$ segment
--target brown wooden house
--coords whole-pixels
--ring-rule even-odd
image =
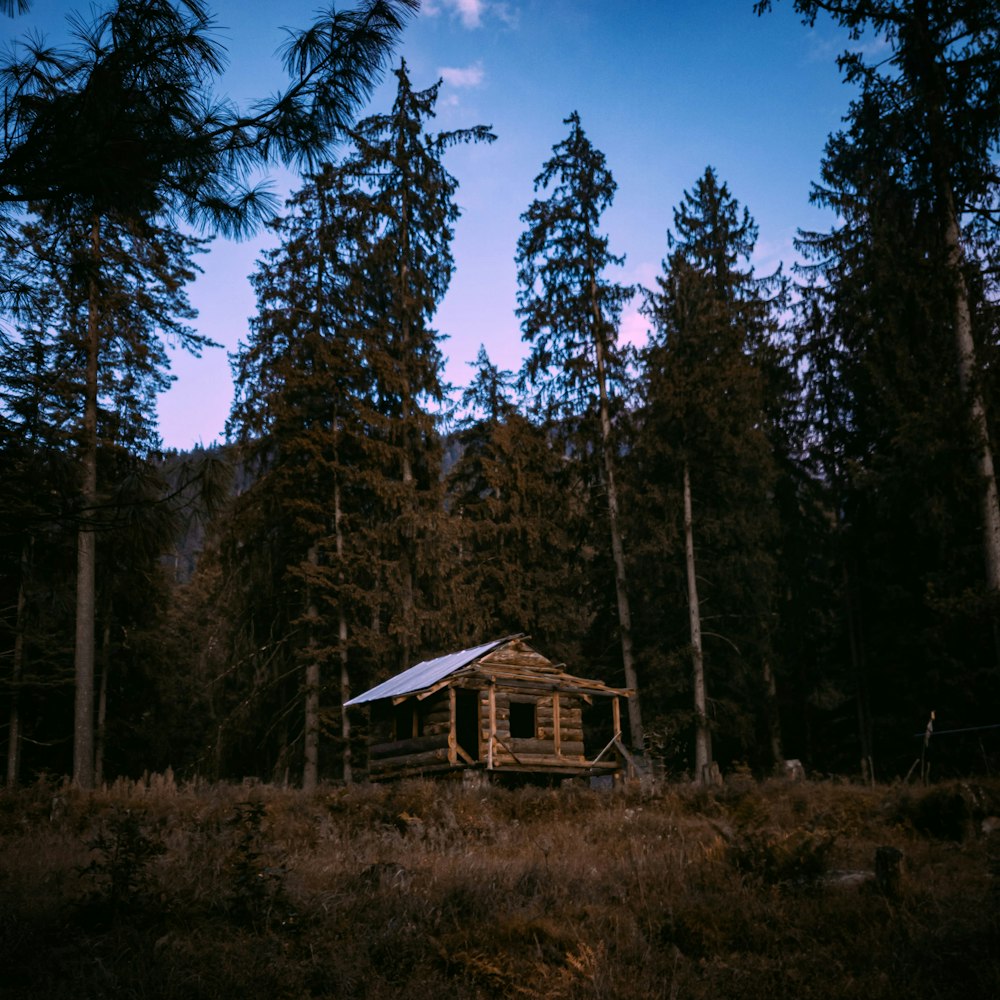
[[[609,687],[599,681],[572,676],[529,645],[524,635],[514,635],[418,664],[347,702],[346,706],[371,705],[371,737],[369,747],[369,776],[373,780],[475,769],[494,774],[540,774],[554,776],[616,775],[629,755],[621,741],[620,702],[629,692]]]

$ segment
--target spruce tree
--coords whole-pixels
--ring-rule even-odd
[[[996,684],[978,665],[991,659],[991,589],[973,569],[982,550],[981,479],[976,473],[976,435],[954,356],[954,290],[940,257],[940,222],[932,203],[913,187],[902,124],[884,106],[889,96],[863,92],[854,104],[849,128],[829,141],[814,198],[836,210],[841,221],[828,233],[802,233],[799,244],[817,278],[804,288],[806,308],[800,327],[809,414],[814,426],[810,459],[836,526],[832,542],[841,608],[839,642],[831,643],[827,666],[830,681],[856,709],[862,760],[867,768],[887,766],[885,738],[907,717],[927,714],[927,701],[949,703],[952,712],[977,719],[982,692]],[[995,307],[981,275],[970,267],[966,272],[977,339],[990,350],[995,340]],[[996,393],[990,364],[976,382],[985,404]]]
[[[377,592],[370,628],[381,635],[382,649],[397,670],[411,665],[416,652],[444,626],[442,610],[434,595],[442,581],[440,544],[446,534],[441,488],[441,444],[431,407],[443,403],[444,391],[439,333],[430,325],[449,285],[454,267],[451,246],[459,210],[455,200],[457,181],[444,166],[443,157],[449,146],[495,140],[487,125],[433,134],[426,129],[434,114],[440,82],[424,90],[413,89],[405,62],[395,71],[397,90],[391,111],[365,118],[352,133],[355,149],[344,167],[355,180],[361,210],[374,224],[359,264],[365,291],[360,301],[357,334],[364,364],[373,382],[364,416],[371,453],[364,471],[366,489],[375,499],[369,524],[368,553]]]
[[[517,244],[518,308],[524,339],[532,345],[522,375],[524,383],[540,393],[540,404],[549,416],[573,422],[596,410],[599,431],[597,445],[601,458],[614,572],[619,635],[625,681],[629,691],[630,738],[633,748],[643,750],[644,742],[638,681],[634,661],[631,614],[616,481],[613,417],[615,389],[624,376],[623,356],[617,340],[621,309],[634,290],[606,278],[606,270],[625,261],[610,252],[608,238],[599,231],[601,215],[611,204],[617,187],[603,155],[588,139],[575,111],[563,122],[570,127],[568,137],[553,147],[553,154],[535,180],[535,192],[546,191],[548,196],[534,200],[521,218],[526,227]]]
[[[372,382],[362,363],[355,327],[355,304],[363,293],[357,266],[371,221],[353,211],[343,171],[329,164],[311,176],[288,203],[289,214],[273,223],[281,245],[266,252],[253,279],[259,302],[250,337],[233,359],[237,393],[227,431],[239,446],[239,458],[253,479],[239,499],[226,536],[227,572],[243,580],[234,609],[246,626],[246,650],[264,649],[277,677],[292,673],[302,678],[290,696],[303,707],[303,787],[314,788],[319,772],[320,698],[324,667],[337,664],[340,671],[340,704],[349,698],[348,623],[361,616],[356,606],[361,580],[351,567],[364,565],[364,553],[357,551],[357,538],[345,525],[356,521],[360,505],[354,470],[365,464],[365,437],[360,411]],[[341,710],[341,747],[345,777],[351,773],[349,721]],[[290,706],[265,698],[264,711],[287,713]]]
[[[994,594],[1000,591],[1000,506],[981,368],[976,358],[974,273],[975,259],[962,232],[963,220],[974,214],[996,236],[994,155],[1000,132],[1000,5],[994,0],[920,0],[914,3],[886,0],[858,4],[834,0],[795,0],[795,8],[810,27],[819,15],[828,14],[857,40],[869,33],[888,44],[889,57],[871,66],[859,52],[847,52],[838,59],[847,81],[859,85],[860,95],[846,116],[850,128],[830,138],[828,154],[878,158],[890,151],[896,155],[897,194],[906,193],[913,216],[928,214],[937,230],[926,251],[933,254],[942,289],[949,300],[957,377],[968,408],[967,427],[980,486],[979,510],[987,587]],[[771,7],[770,0],[762,0],[754,6],[760,14]]]
[[[662,539],[680,563],[683,554],[694,716],[695,781],[711,780],[713,716],[727,715],[729,737],[744,751],[755,725],[746,708],[767,714],[771,757],[782,756],[772,693],[775,523],[771,505],[777,477],[766,386],[775,357],[775,304],[767,293],[772,284],[780,295],[781,278],[757,279],[749,265],[758,231],[751,217],[709,167],[674,212],[674,229],[668,236],[669,254],[655,292],[648,293],[645,310],[654,323],[654,333],[643,360],[642,397],[636,456],[643,480],[675,526]],[[703,638],[721,639],[714,657],[729,668],[710,671],[718,681],[709,685]]]
[[[461,451],[447,478],[447,502],[453,521],[457,522],[460,552],[454,577],[456,590],[467,598],[462,613],[456,616],[465,629],[458,639],[467,646],[489,637],[528,631],[547,651],[571,662],[579,660],[581,638],[588,630],[589,606],[580,596],[586,590],[582,539],[588,511],[580,496],[578,463],[567,462],[551,423],[529,420],[513,397],[514,376],[497,368],[480,347],[474,378],[463,394],[462,404],[469,414],[456,438]]]
[[[809,285],[802,332],[813,413],[817,420],[817,461],[831,471],[828,501],[838,527],[835,538],[843,611],[827,656],[832,674],[856,701],[863,759],[887,767],[888,735],[944,703],[960,717],[975,721],[996,687],[996,637],[996,595],[1000,580],[1000,518],[993,455],[996,288],[988,272],[997,235],[995,150],[1000,128],[1000,10],[995,2],[879,1],[859,5],[830,0],[799,0],[794,6],[808,26],[827,14],[855,40],[876,41],[882,50],[876,63],[860,51],[846,51],[837,59],[846,80],[857,88],[842,129],[829,137],[813,199],[837,212],[838,222],[828,233],[802,233],[802,246],[818,279]],[[839,373],[839,387],[822,370],[831,363]],[[968,569],[977,563],[986,567],[977,582]]]

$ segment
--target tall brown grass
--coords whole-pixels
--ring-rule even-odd
[[[1000,783],[868,788],[841,783],[756,783],[740,775],[716,792],[673,786],[599,793],[583,787],[505,789],[419,781],[383,786],[330,787],[313,794],[264,786],[179,785],[167,774],[85,795],[46,782],[0,796],[0,996],[10,1000],[126,997],[189,1000],[337,998],[731,998],[1000,998],[1000,834],[980,833],[983,818],[1000,815]],[[883,890],[871,876],[878,847],[896,847],[904,856],[899,882]]]

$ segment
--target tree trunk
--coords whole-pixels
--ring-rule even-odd
[[[765,699],[765,713],[767,724],[769,746],[773,765],[776,771],[781,768],[784,760],[780,719],[778,703],[776,680],[769,658],[765,657],[762,671]]]
[[[16,610],[16,618],[11,677],[11,697],[9,713],[8,746],[6,781],[7,788],[12,789],[19,783],[21,739],[20,741],[20,689],[23,676],[24,662],[24,642],[26,627],[26,584],[33,538],[23,545],[20,563],[20,574]]]
[[[95,786],[99,788],[103,784],[104,776],[104,763],[106,744],[106,731],[107,697],[111,658],[110,654],[111,638],[111,623],[110,612],[108,612],[103,629],[101,657],[101,671],[97,707],[96,743],[95,750]]]
[[[344,611],[343,589],[339,597],[338,632],[340,670],[341,725],[342,751],[342,771],[344,783],[351,783],[353,779],[351,740],[351,730],[349,714],[344,706],[350,699],[350,688],[347,617]],[[344,573],[343,569],[344,547],[340,487],[339,478],[334,484],[334,519],[336,552],[340,569],[340,582],[344,584]]]
[[[995,594],[1000,593],[1000,505],[987,417],[983,396],[979,385],[967,286],[962,269],[963,258],[957,217],[950,189],[945,189],[943,196],[947,215],[944,235],[948,264],[952,277],[953,291],[954,331],[960,387],[967,401],[979,479],[984,563],[988,588]]]
[[[855,683],[858,724],[861,749],[861,764],[862,776],[866,783],[875,783],[875,769],[873,751],[873,730],[866,672],[865,656],[852,593],[851,578],[847,563],[843,563],[842,570],[844,589],[844,598],[850,653]]]
[[[958,207],[949,166],[958,154],[958,143],[949,136],[944,104],[947,91],[946,70],[941,63],[944,46],[935,35],[928,3],[920,2],[912,10],[917,29],[912,38],[916,51],[915,72],[926,112],[931,165],[941,222],[944,255],[951,284],[954,332],[959,382],[967,403],[979,478],[983,552],[987,585],[992,594],[1000,594],[1000,506],[985,403],[979,382],[969,303],[969,292],[963,271],[964,261]]]
[[[695,783],[709,784],[711,780],[712,748],[711,736],[707,716],[707,701],[696,572],[693,533],[692,498],[688,463],[686,458],[683,465],[683,495],[685,546],[691,647],[692,651],[692,672],[695,718]]]
[[[307,611],[309,637],[307,645],[307,661],[305,671],[304,746],[304,759],[302,785],[303,790],[307,792],[315,791],[318,781],[319,712],[320,692],[320,666],[317,654],[315,632],[318,621],[318,610],[314,601],[310,596]],[[318,566],[318,551],[314,543],[308,551],[308,562],[313,569]]]
[[[75,686],[73,761],[73,784],[82,789],[92,789],[94,777],[94,642],[96,575],[96,553],[95,518],[97,498],[97,419],[99,332],[98,286],[96,273],[100,257],[100,221],[94,218],[91,229],[90,261],[92,270],[89,285],[88,319],[85,352],[84,412],[80,445],[82,475],[77,546],[76,618],[74,670]]]
[[[634,658],[630,604],[628,596],[626,563],[619,521],[619,509],[614,464],[603,336],[601,331],[602,319],[596,293],[596,280],[591,280],[591,298],[595,328],[594,338],[599,399],[602,455],[606,485],[611,544],[615,570],[615,580],[620,639],[625,681],[629,694],[628,699],[631,743],[634,751],[644,750],[644,731],[641,716],[641,707]]]

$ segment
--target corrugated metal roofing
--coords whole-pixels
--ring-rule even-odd
[[[464,650],[419,663],[345,703],[345,707],[415,693],[426,689],[482,656],[492,651],[517,636],[509,636],[470,649]]]

